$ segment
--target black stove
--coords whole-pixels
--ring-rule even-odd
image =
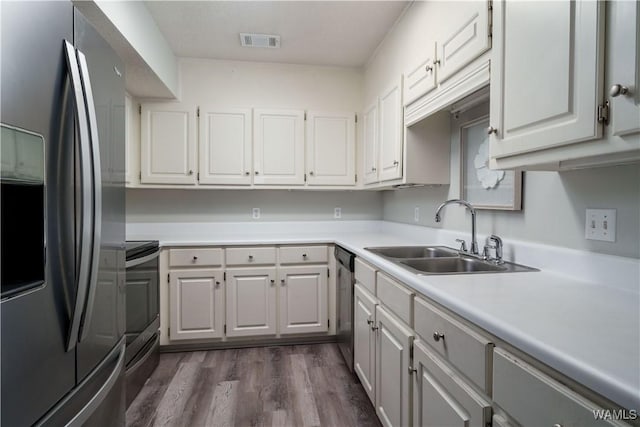
[[[126,261],[128,261],[139,258],[152,253],[158,250],[159,244],[159,240],[154,240],[150,241],[126,241]]]

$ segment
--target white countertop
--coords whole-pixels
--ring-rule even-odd
[[[381,221],[338,221],[334,222],[220,223],[127,224],[127,240],[159,239],[162,246],[324,243],[336,243],[351,251],[412,288],[542,362],[628,409],[640,409],[640,260],[598,254],[529,243],[505,240],[505,260],[540,268],[539,272],[461,275],[419,276],[365,250],[366,247],[420,244],[442,244],[452,246],[456,237],[468,238],[467,234]]]

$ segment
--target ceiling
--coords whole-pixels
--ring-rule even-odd
[[[384,37],[409,3],[405,1],[146,1],[146,5],[176,56],[234,60],[353,67],[364,66]],[[239,32],[281,35],[281,49],[241,47]]]

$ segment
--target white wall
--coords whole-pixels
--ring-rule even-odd
[[[359,111],[361,103],[363,73],[355,69],[285,64],[182,58],[179,63],[180,67],[181,102],[201,104],[210,103],[233,107],[289,108]]]
[[[170,190],[128,189],[126,193],[126,202],[127,206],[126,219],[128,223],[143,222],[196,222],[287,221],[334,220],[334,207],[342,208],[342,220],[382,220],[382,195],[376,192],[354,191],[331,192],[321,191],[253,190],[191,190]],[[252,219],[252,208],[261,208],[261,216],[259,220]]]

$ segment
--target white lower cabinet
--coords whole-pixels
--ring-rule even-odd
[[[475,391],[452,369],[425,344],[415,340],[413,350],[413,369],[415,369],[415,377],[413,383],[413,424],[417,426],[449,427],[458,426],[462,427],[471,426],[487,426],[491,421],[491,402]]]
[[[375,354],[376,364],[376,390],[375,409],[383,425],[387,427],[396,426],[406,426],[411,425],[411,387],[410,378],[411,351],[414,334],[411,330],[378,304],[375,309],[376,317],[376,350]]]
[[[375,368],[375,342],[376,333],[374,328],[375,322],[375,309],[378,304],[378,300],[362,287],[360,284],[356,283],[354,293],[354,370],[372,403],[375,404],[375,387],[376,383]]]
[[[280,334],[293,334],[323,332],[328,331],[328,311],[327,307],[328,291],[328,270],[326,266],[305,266],[303,267],[279,267],[278,274],[280,287],[279,292],[279,300]]]
[[[276,297],[277,293],[276,286],[276,267],[265,267],[263,268],[247,268],[227,269],[226,274],[226,335],[230,337],[276,335]]]
[[[510,353],[497,347],[494,351],[493,386],[493,398],[496,404],[510,415],[519,425],[530,426],[585,426],[626,425],[613,420],[595,419],[596,411],[602,411],[603,407],[599,406]]]
[[[169,339],[174,340],[198,339],[207,338],[219,338],[223,336],[224,314],[224,295],[222,286],[223,274],[221,269],[199,269],[195,270],[172,270],[169,275],[170,289],[170,320]]]

